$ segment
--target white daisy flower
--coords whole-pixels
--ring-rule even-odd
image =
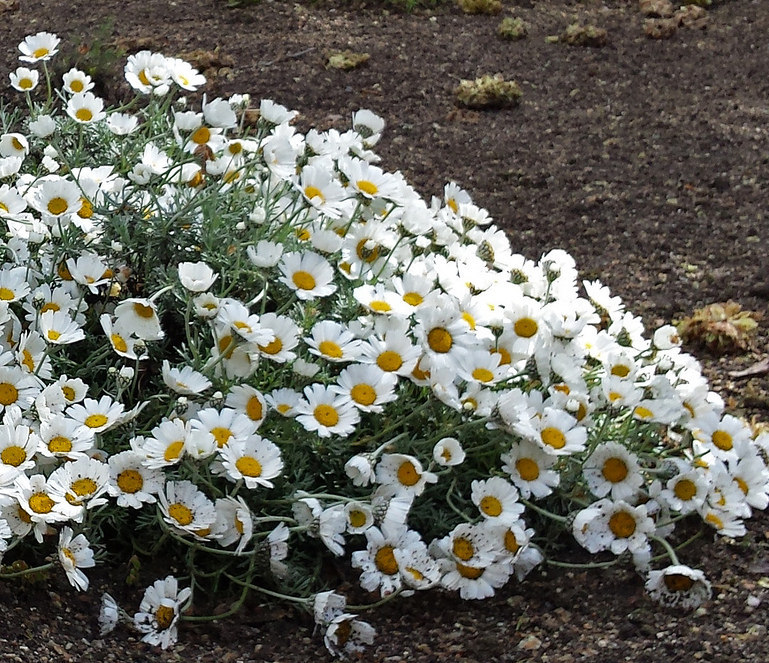
[[[532,495],[536,498],[541,498],[551,494],[560,482],[560,474],[552,468],[558,458],[554,455],[547,453],[536,444],[523,440],[518,444],[513,446],[510,451],[501,455],[502,469],[510,475],[512,481],[526,500]]]
[[[610,494],[613,500],[632,499],[644,482],[636,456],[620,443],[614,442],[607,442],[596,447],[592,454],[588,457],[583,465],[583,474],[590,490],[597,497],[604,497]]]
[[[294,291],[299,299],[308,300],[325,297],[335,292],[337,287],[333,282],[333,270],[329,262],[317,253],[309,252],[290,252],[283,255],[278,267],[283,276],[278,279]]]
[[[258,426],[263,422],[267,412],[267,402],[264,396],[258,390],[251,386],[243,384],[233,386],[228,393],[224,405],[244,414]]]
[[[710,583],[706,578],[703,572],[684,565],[676,564],[657,571],[650,571],[644,587],[651,598],[662,605],[668,607],[679,607],[685,610],[693,610],[711,597],[712,592]]]
[[[297,419],[306,430],[315,432],[321,437],[329,437],[334,434],[345,437],[353,433],[360,418],[359,412],[350,402],[345,400],[328,387],[317,383],[306,386],[304,390],[304,399],[296,405]]]
[[[441,466],[453,466],[461,464],[465,459],[466,455],[460,443],[456,438],[450,437],[444,437],[436,443],[433,449],[433,458],[436,463]]]
[[[38,319],[38,325],[40,333],[47,342],[56,345],[64,345],[77,342],[85,338],[85,333],[78,323],[73,320],[68,311],[53,311],[49,310],[41,314]]]
[[[70,117],[80,124],[92,124],[100,121],[106,118],[106,114],[104,110],[104,101],[90,92],[85,92],[72,95],[68,101],[65,110]]]
[[[234,440],[245,440],[256,432],[258,424],[243,413],[231,408],[224,408],[220,410],[213,408],[206,408],[198,412],[195,419],[189,421],[192,431],[198,430],[210,433],[216,441],[217,445],[220,449]]]
[[[269,440],[258,435],[254,434],[243,440],[233,440],[219,450],[219,458],[221,462],[221,469],[213,468],[215,473],[225,475],[227,479],[233,482],[243,481],[248,489],[254,489],[261,485],[271,489],[274,485],[271,480],[279,476],[284,468],[279,448]]]
[[[35,456],[39,439],[37,435],[33,434],[28,426],[9,422],[5,422],[0,427],[0,486],[7,486],[13,483],[18,476],[35,467]]]
[[[121,403],[113,401],[110,396],[104,395],[98,401],[88,398],[84,399],[82,403],[73,405],[68,409],[68,416],[77,421],[93,433],[101,433],[121,423],[124,412],[124,407]]]
[[[164,490],[158,493],[160,509],[164,519],[168,524],[186,533],[194,533],[207,530],[213,526],[216,520],[216,512],[214,504],[207,497],[193,482],[185,481],[167,481]]]
[[[304,339],[310,349],[310,352],[327,360],[335,363],[355,361],[360,353],[361,347],[361,342],[345,325],[329,320],[324,320],[313,325],[311,332],[311,336]]]
[[[39,430],[39,442],[37,450],[41,455],[53,458],[73,460],[85,455],[93,449],[94,443],[94,434],[88,427],[84,427],[80,422],[65,416],[54,416],[41,422]]]
[[[119,507],[139,509],[145,504],[151,504],[156,502],[156,496],[163,488],[165,477],[161,470],[148,468],[144,463],[145,457],[133,450],[127,450],[108,457],[110,475],[107,490],[110,496],[115,497]]]
[[[16,70],[10,73],[11,86],[18,91],[23,92],[30,92],[37,87],[39,80],[39,72],[25,67],[18,67]]]
[[[43,536],[48,532],[50,523],[62,522],[79,517],[81,512],[81,507],[70,504],[60,496],[54,496],[45,476],[41,474],[30,475],[20,475],[15,480],[10,494],[17,500],[20,507],[26,513],[26,518],[19,512],[20,518],[32,524],[35,537],[39,543],[43,541]]]
[[[374,525],[374,514],[370,505],[360,502],[355,501],[346,503],[344,510],[346,518],[346,524],[347,532],[351,534],[359,534],[364,532],[370,527]]]
[[[80,570],[84,568],[90,568],[95,566],[94,554],[87,539],[83,534],[79,534],[73,538],[73,530],[65,525],[60,532],[58,547],[58,555],[59,561],[65,571],[70,584],[77,589],[84,591],[88,589],[89,583],[87,576]]]
[[[343,369],[337,378],[337,385],[332,385],[331,389],[363,412],[382,412],[384,404],[397,400],[395,389],[398,379],[396,375],[391,373],[386,373],[373,364],[354,364]]]
[[[545,407],[542,416],[535,416],[514,426],[515,431],[522,436],[535,442],[547,453],[558,456],[578,453],[584,449],[587,439],[587,430],[578,424],[577,420],[566,412],[562,410],[549,407]]]
[[[238,544],[235,550],[236,554],[242,553],[250,541],[253,535],[253,519],[250,509],[242,497],[229,497],[216,499],[215,506],[217,517],[213,530],[217,533],[217,541],[223,548],[237,542]]]
[[[107,503],[107,499],[101,496],[106,493],[109,481],[109,466],[101,461],[86,456],[64,463],[52,472],[48,480],[48,484],[51,497],[55,500],[66,500],[70,505],[81,508],[80,514],[73,519],[79,522],[83,515],[83,509],[90,509]]]
[[[572,531],[577,542],[590,552],[596,553],[606,549],[617,555],[629,550],[632,553],[648,548],[648,535],[655,531],[655,523],[647,514],[647,505],[633,506],[623,501],[614,501],[603,498],[577,513],[572,525]]]
[[[35,34],[27,36],[18,46],[20,53],[19,60],[32,63],[49,60],[58,53],[58,47],[60,43],[60,39],[57,35],[46,32],[39,32]]]
[[[511,523],[517,521],[524,511],[524,507],[518,500],[519,494],[515,487],[501,477],[491,477],[484,481],[474,480],[471,484],[471,500],[478,508],[482,515],[487,521],[495,523]]]
[[[298,392],[292,389],[286,388],[278,388],[265,395],[265,400],[271,409],[277,412],[284,417],[295,417],[298,413],[297,406],[302,402],[302,395]]]
[[[144,298],[130,298],[120,302],[114,309],[115,325],[131,335],[143,340],[161,340],[164,336],[154,301]]]
[[[437,483],[438,477],[434,473],[425,471],[417,458],[404,454],[396,453],[392,454],[383,454],[376,467],[376,483],[392,485],[397,494],[406,494],[413,497],[421,495],[428,484]]]
[[[300,330],[290,317],[268,312],[260,316],[259,322],[263,329],[273,334],[273,339],[268,343],[258,344],[259,352],[272,361],[283,363],[294,360],[297,356],[292,350],[299,344]]]
[[[375,635],[375,629],[369,624],[359,619],[354,614],[344,613],[335,617],[328,625],[324,634],[324,644],[329,652],[334,656],[345,657],[363,652],[366,646],[373,643]]]
[[[125,136],[134,132],[138,127],[139,120],[136,116],[118,112],[112,112],[107,117],[106,121],[107,127],[112,134],[116,136]]]
[[[202,374],[188,366],[184,366],[180,368],[170,366],[169,360],[164,360],[162,367],[162,375],[164,383],[175,393],[186,395],[198,395],[211,387],[211,381]]]
[[[134,616],[134,624],[137,629],[144,634],[142,641],[166,649],[177,641],[177,625],[185,603],[190,597],[192,593],[190,587],[179,590],[177,580],[172,576],[168,576],[163,580],[158,580],[146,590],[140,604],[139,611]]]

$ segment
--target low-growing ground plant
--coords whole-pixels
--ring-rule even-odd
[[[521,580],[541,563],[575,567],[576,545],[593,556],[584,566],[633,564],[653,601],[689,610],[712,592],[704,573],[678,560],[689,541],[703,531],[734,538],[745,534],[745,519],[769,503],[768,435],[728,413],[669,324],[646,336],[642,322],[598,281],[580,281],[573,258],[559,249],[533,259],[514,253],[506,236],[462,187],[452,182],[428,202],[399,174],[381,170],[375,150],[385,122],[369,110],[354,113],[349,131],[296,131],[294,110],[241,95],[189,105],[181,98],[205,85],[205,78],[184,60],[144,50],[127,57],[123,74],[136,97],[116,109],[91,92],[92,78],[78,69],[51,75],[61,40],[40,32],[19,44],[21,64],[10,76],[19,103],[0,112],[0,221],[4,230],[0,276],[0,578],[12,582],[58,572],[80,591],[89,588],[89,569],[98,564],[129,571],[116,581],[145,582],[148,564],[165,564],[131,615],[105,594],[100,619],[104,636],[121,624],[162,648],[175,644],[180,623],[222,619],[242,608],[249,596],[290,603],[312,614],[330,652],[342,656],[358,653],[375,634],[339,589],[352,581],[326,572],[335,557],[347,561],[370,607],[419,591],[452,591],[464,599],[486,599],[512,579]],[[258,118],[244,131],[246,112],[258,108]],[[229,609],[207,616],[204,609],[223,602]]]
[[[731,352],[748,350],[755,336],[757,331],[760,314],[756,312],[743,310],[740,304],[731,300],[723,303],[714,303],[699,309],[695,310],[693,314],[677,323],[677,328],[684,342],[694,345],[704,346],[713,352],[721,354]]]
[[[468,108],[477,109],[497,109],[515,106],[520,102],[522,95],[520,88],[514,81],[506,81],[501,74],[482,76],[474,80],[462,80],[453,92],[457,103]]]
[[[504,39],[513,40],[519,40],[525,38],[528,33],[528,25],[519,17],[505,17],[498,26],[497,30],[497,34]]]
[[[501,12],[503,8],[501,0],[456,0],[457,6],[464,12],[468,14],[497,14]]]

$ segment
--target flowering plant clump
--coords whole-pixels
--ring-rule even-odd
[[[151,643],[169,647],[184,620],[201,620],[207,591],[237,591],[231,614],[252,594],[295,602],[314,614],[329,650],[344,657],[372,641],[374,633],[323,573],[324,557],[348,557],[372,603],[430,588],[456,591],[465,599],[487,598],[512,578],[521,579],[543,560],[556,564],[579,561],[567,537],[604,563],[628,558],[644,576],[649,595],[667,605],[691,608],[711,595],[706,577],[678,561],[679,523],[696,522],[726,537],[745,533],[744,519],[769,503],[768,434],[760,435],[725,410],[669,325],[645,338],[641,322],[598,282],[579,283],[572,258],[553,250],[535,262],[513,252],[506,236],[460,187],[449,183],[440,197],[426,203],[398,173],[383,172],[373,151],[384,122],[370,111],[356,112],[350,132],[296,132],[293,111],[264,100],[253,132],[242,129],[247,97],[206,100],[194,111],[177,94],[203,86],[204,78],[186,62],[146,51],[129,56],[124,72],[137,97],[119,109],[106,108],[85,73],[71,69],[57,87],[46,64],[58,50],[59,38],[42,32],[19,45],[25,65],[11,75],[12,86],[25,96],[27,111],[3,111],[0,141],[0,217],[5,232],[0,282],[0,534],[5,578],[59,566],[76,589],[88,588],[87,570],[104,559],[167,559],[169,575],[152,583],[132,618],[105,594],[101,616],[104,633],[125,619]]]

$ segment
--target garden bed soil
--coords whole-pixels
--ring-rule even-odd
[[[270,1],[229,9],[225,0],[3,0],[0,4],[4,48],[0,56],[0,79],[17,66],[15,46],[28,34],[46,29],[80,45],[80,55],[107,71],[123,66],[113,51],[150,49],[192,60],[207,71],[209,97],[243,93],[274,100],[301,112],[300,128],[348,128],[352,111],[369,107],[387,120],[387,132],[377,149],[387,170],[400,170],[423,195],[440,195],[445,181],[457,181],[509,232],[514,249],[534,259],[552,247],[570,251],[584,277],[603,281],[652,327],[685,316],[704,304],[733,299],[747,309],[766,313],[769,296],[769,228],[766,191],[769,175],[769,4],[763,0],[716,0],[703,21],[676,29],[669,39],[648,39],[637,0],[522,0],[504,3],[504,15],[466,16],[452,5],[405,14],[384,3]],[[379,635],[361,661],[494,661],[686,663],[768,660],[769,519],[762,513],[750,522],[748,537],[737,542],[705,536],[685,554],[685,560],[703,569],[714,584],[714,598],[691,615],[657,608],[644,596],[642,579],[627,568],[579,571],[547,567],[484,602],[461,602],[455,595],[433,592],[397,602],[370,615]],[[143,644],[125,629],[101,638],[96,623],[101,589],[110,589],[125,607],[137,606],[142,589],[122,584],[126,568],[91,572],[92,590],[78,596],[60,579],[0,585],[0,658],[4,663],[185,661],[217,663],[326,660],[327,656],[308,619],[285,608],[250,604],[237,618],[201,627],[183,627],[179,645],[165,653]],[[767,356],[765,319],[749,351],[719,358],[693,347],[715,385],[737,411],[769,421],[766,373],[739,379],[730,376]],[[518,83],[524,94],[518,107],[481,112],[457,107],[452,92],[460,80],[498,73]],[[570,46],[550,38],[576,22],[607,30],[604,47]],[[325,67],[328,54],[347,49],[370,56],[364,66],[348,71]],[[495,35],[502,16],[518,16],[528,24],[528,37],[511,43]],[[107,77],[99,93],[115,99],[123,92]],[[144,586],[167,571],[159,564],[141,578]]]

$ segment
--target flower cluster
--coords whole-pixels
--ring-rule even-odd
[[[314,613],[332,653],[354,653],[374,635],[319,578],[322,553],[349,557],[363,589],[383,599],[439,586],[470,600],[488,597],[512,578],[521,579],[544,560],[556,563],[564,534],[603,560],[628,558],[647,579],[648,593],[665,604],[690,607],[710,596],[703,574],[678,563],[678,523],[696,521],[724,536],[741,536],[745,517],[769,504],[768,438],[728,413],[669,325],[645,337],[642,323],[598,282],[580,282],[571,256],[555,249],[535,261],[513,252],[506,234],[454,183],[439,197],[425,202],[400,174],[383,171],[373,150],[384,128],[381,118],[366,110],[354,114],[351,131],[296,131],[295,112],[262,100],[256,124],[244,127],[247,96],[202,101],[201,111],[191,110],[178,93],[197,89],[205,80],[189,63],[145,51],[129,56],[124,75],[137,96],[120,110],[105,108],[86,73],[70,69],[53,93],[39,90],[39,71],[19,66],[10,84],[26,96],[28,114],[4,118],[0,147],[0,222],[5,230],[0,280],[0,538],[2,549],[35,557],[58,532],[58,560],[74,587],[87,588],[86,569],[101,557],[107,528],[119,554],[171,558],[188,587],[170,576],[151,585],[131,623],[153,644],[172,645],[184,611],[215,579],[243,591],[234,611],[251,591],[295,601]],[[22,62],[42,66],[48,89],[54,89],[46,63],[57,52],[59,38],[43,32],[21,43]],[[124,614],[108,596],[101,617],[106,631]],[[653,571],[660,552],[673,566]]]

